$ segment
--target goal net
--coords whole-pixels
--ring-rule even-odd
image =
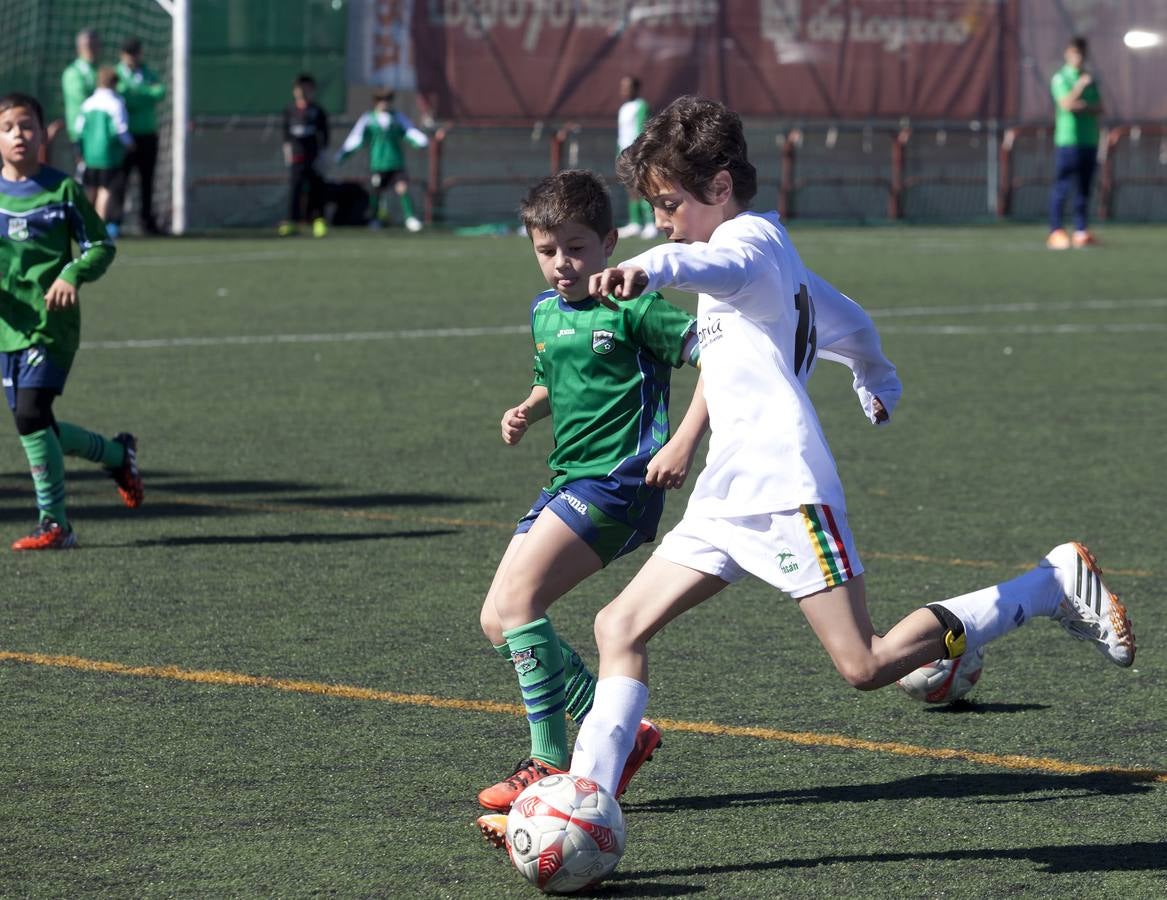
[[[75,38],[82,29],[95,30],[101,43],[98,65],[116,65],[123,42],[132,37],[142,41],[144,63],[156,71],[167,87],[166,97],[157,107],[160,146],[155,180],[154,213],[159,222],[171,224],[178,233],[184,229],[184,205],[182,147],[176,148],[173,127],[176,94],[181,108],[185,104],[186,86],[182,77],[176,85],[175,72],[185,68],[185,47],[174,53],[174,13],[185,16],[186,0],[0,0],[0,92],[19,91],[35,95],[42,103],[50,129],[49,163],[70,172],[74,161],[65,130],[61,78],[64,69],[76,58]],[[136,178],[132,178],[126,194],[126,223],[137,222],[135,211],[140,196]],[[175,189],[176,161],[179,175],[179,190]]]

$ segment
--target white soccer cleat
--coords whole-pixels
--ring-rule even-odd
[[[637,223],[631,222],[618,228],[617,231],[618,237],[624,238],[639,237],[642,226]]]
[[[411,216],[405,219],[405,228],[410,232],[416,233],[422,231],[422,223],[415,217]]]
[[[1064,596],[1052,618],[1077,639],[1092,642],[1111,662],[1123,667],[1132,666],[1136,648],[1132,627],[1125,608],[1116,595],[1109,591],[1102,580],[1102,572],[1094,556],[1086,546],[1076,541],[1057,546],[1041,561],[1040,565],[1053,568],[1060,582]]]
[[[643,239],[650,240],[657,239],[659,232],[655,224],[650,223],[643,226],[639,236]]]

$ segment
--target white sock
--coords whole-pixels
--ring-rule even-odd
[[[614,795],[635,740],[648,700],[648,687],[640,681],[624,676],[616,676],[597,680],[594,702],[578,733],[571,762],[571,774],[589,778]]]
[[[965,627],[967,650],[980,647],[1018,627],[1034,616],[1052,616],[1063,597],[1062,587],[1053,568],[1040,566],[1012,580],[987,588],[931,604],[944,607],[956,616]]]

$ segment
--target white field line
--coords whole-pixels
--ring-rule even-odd
[[[91,341],[81,343],[82,349],[111,350],[291,344],[344,343],[439,338],[468,338],[528,334],[529,325],[517,325],[327,333],[242,335]],[[1167,298],[1038,303],[1034,302],[948,307],[916,307],[868,310],[874,320],[936,316],[959,316],[1087,311],[1167,309]],[[1167,330],[1167,322],[1089,323],[1059,323],[1046,322],[1037,324],[997,325],[958,325],[948,324],[888,325],[879,327],[882,334],[972,335],[1007,334],[1055,335],[1060,334],[1158,332]]]

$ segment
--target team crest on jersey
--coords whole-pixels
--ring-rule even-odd
[[[8,223],[8,236],[11,240],[18,241],[26,241],[29,237],[28,219],[17,217],[11,217]]]
[[[512,662],[516,671],[520,675],[525,675],[537,668],[539,664],[533,649],[526,649],[512,652],[511,657]]]
[[[595,353],[603,355],[611,352],[615,347],[614,332],[605,330],[593,330],[592,337],[592,348]]]

